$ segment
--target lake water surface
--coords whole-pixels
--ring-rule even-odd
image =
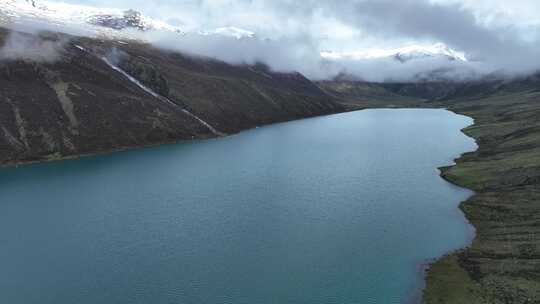
[[[472,193],[445,182],[439,177],[437,167],[448,164],[461,153],[475,149],[475,142],[459,131],[470,124],[472,119],[443,110],[367,110],[268,126],[222,139],[191,142],[101,156],[0,170],[0,303],[19,304],[107,304],[111,303],[194,304],[338,304],[404,303],[421,284],[418,267],[424,261],[465,245],[473,232],[456,206]]]

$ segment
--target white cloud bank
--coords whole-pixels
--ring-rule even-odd
[[[234,26],[256,32],[259,39],[240,39],[216,35],[203,36],[194,34],[182,36],[173,33],[153,32],[144,33],[143,37],[160,47],[182,51],[192,54],[212,57],[232,63],[249,63],[262,62],[279,71],[289,71],[296,70],[316,79],[332,77],[341,72],[349,73],[363,79],[375,81],[405,81],[434,70],[451,77],[466,78],[502,70],[508,74],[522,74],[540,70],[538,51],[540,47],[540,3],[535,0],[515,0],[510,2],[499,0],[353,0],[346,1],[316,0],[293,1],[289,0],[160,0],[151,2],[139,0],[66,0],[73,3],[107,7],[132,8],[181,28],[189,32]],[[444,43],[453,49],[466,55],[470,62],[452,61],[437,57],[433,58],[428,57],[403,63],[390,58],[321,58],[320,53],[326,51],[355,53],[398,48],[409,45],[429,46],[436,43]]]

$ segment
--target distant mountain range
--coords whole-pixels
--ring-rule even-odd
[[[324,58],[338,60],[338,59],[361,60],[365,60],[387,58],[392,58],[399,62],[404,63],[418,59],[435,58],[442,58],[451,61],[455,61],[468,62],[465,53],[454,50],[443,43],[437,43],[432,45],[413,45],[405,47],[393,49],[376,49],[356,51],[340,52],[326,51],[321,54]]]
[[[136,30],[144,32],[151,31],[159,31],[177,33],[181,35],[188,33],[181,28],[156,19],[145,16],[141,12],[132,9],[126,10],[106,8],[98,8],[89,6],[69,4],[60,2],[33,0],[0,0],[0,25],[3,24],[23,22],[28,20],[43,22],[49,24],[76,28],[86,30],[90,32],[114,37],[119,35],[122,30]],[[232,26],[205,30],[200,30],[194,33],[207,36],[212,35],[218,35],[236,38],[236,39],[251,38],[255,38],[255,33],[247,30]],[[130,35],[123,32],[121,36]]]
[[[56,2],[35,0],[0,0],[0,14],[4,16],[4,21],[17,23],[20,20],[32,20],[44,22],[56,25],[69,26],[91,30],[99,32],[106,29],[119,30],[127,29],[131,28],[143,31],[152,30],[158,30],[182,33],[181,29],[163,22],[147,17],[134,10],[125,10],[100,8]]]
[[[229,26],[214,28],[185,29],[157,19],[151,18],[136,10],[131,9],[127,10],[95,7],[43,0],[0,0],[0,25],[13,28],[14,24],[23,24],[28,21],[38,23],[48,30],[65,32],[69,34],[96,37],[108,37],[112,39],[133,39],[137,40],[152,39],[151,34],[145,36],[138,33],[159,32],[173,34],[166,39],[175,39],[173,35],[178,35],[178,39],[191,39],[201,37],[211,39],[215,37],[223,37],[239,40],[254,40],[255,48],[260,47],[262,41],[269,42],[273,41],[252,31],[235,26]],[[326,66],[330,70],[349,73],[349,63],[355,64],[372,63],[383,64],[385,68],[400,69],[404,65],[410,63],[422,63],[422,68],[416,68],[413,77],[416,81],[433,80],[448,80],[456,77],[456,75],[474,78],[475,74],[465,53],[456,50],[442,43],[437,43],[432,45],[411,45],[404,47],[392,49],[373,49],[346,51],[324,51],[320,53],[321,59],[321,66]],[[166,44],[174,46],[174,41]],[[221,58],[216,54],[214,58]],[[270,65],[272,62],[263,62]]]
[[[188,34],[186,30],[163,21],[148,17],[136,10],[131,9],[127,10],[94,7],[42,0],[0,0],[0,23],[17,22],[30,19],[45,22],[51,24],[83,28],[89,31],[112,36],[118,35],[120,31],[132,29],[144,32],[149,31],[159,31],[172,32],[180,34]],[[404,63],[418,59],[435,58],[444,58],[450,61],[468,62],[465,54],[453,49],[442,43],[431,45],[415,45],[394,49],[375,49],[343,52],[327,51],[320,53],[323,58],[333,60],[341,59],[360,60],[387,58],[392,58],[399,62]],[[201,29],[195,32],[189,32],[189,34],[197,34],[208,36],[214,35],[232,37],[238,39],[255,39],[259,37],[254,32],[234,26],[228,26],[212,29]]]

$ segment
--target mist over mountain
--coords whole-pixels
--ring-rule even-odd
[[[462,81],[481,78],[490,75],[519,76],[534,72],[540,68],[540,61],[535,53],[540,41],[539,19],[524,19],[516,13],[507,16],[494,5],[489,9],[467,1],[381,1],[363,0],[335,3],[331,1],[310,1],[294,4],[284,1],[245,1],[239,0],[222,3],[218,1],[203,1],[180,3],[159,1],[151,5],[142,1],[69,1],[65,3],[37,0],[0,0],[0,24],[23,31],[45,30],[66,32],[75,35],[125,40],[133,39],[148,42],[158,47],[200,57],[208,57],[234,64],[264,64],[274,71],[285,72],[297,71],[314,80],[332,79],[338,75],[347,74],[366,81],[385,82],[424,81],[431,78]]]

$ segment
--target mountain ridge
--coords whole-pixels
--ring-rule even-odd
[[[432,45],[411,45],[394,49],[377,49],[357,51],[338,52],[328,51],[322,53],[323,58],[332,59],[343,59],[360,60],[377,59],[390,58],[402,63],[421,59],[432,58],[443,58],[450,61],[456,61],[467,62],[469,61],[464,53],[455,50],[443,43],[437,43]]]
[[[15,58],[0,60],[0,107],[2,111],[0,122],[0,163],[7,164],[61,158],[178,141],[214,137],[238,132],[261,125],[344,111],[343,107],[316,85],[299,73],[276,73],[262,66],[234,66],[217,60],[193,57],[174,52],[160,50],[144,43],[132,41],[128,43],[108,40],[69,36],[58,33],[28,34],[0,28],[0,46],[8,39],[18,39],[33,46],[44,42],[60,44],[57,55],[50,60],[35,61],[30,58]]]

